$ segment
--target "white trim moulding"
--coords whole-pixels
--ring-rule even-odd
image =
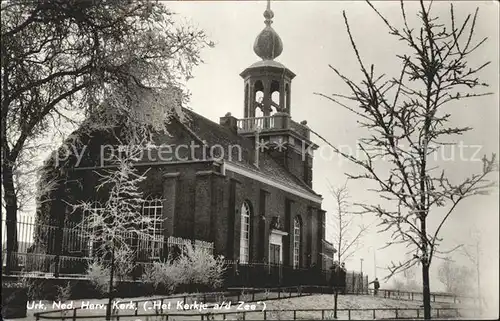
[[[239,174],[266,184],[280,189],[287,192],[312,201],[321,204],[322,200],[322,197],[317,196],[298,191],[275,180],[272,180],[264,176],[260,175],[248,170],[230,163],[224,162],[223,167],[224,165],[224,173],[227,171],[231,171],[235,173]]]

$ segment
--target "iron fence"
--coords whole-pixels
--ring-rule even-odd
[[[226,261],[227,267],[224,278],[226,287],[250,286],[255,287],[267,287],[290,286],[305,285],[325,288],[326,292],[331,291],[330,284],[331,271],[315,268],[299,268],[287,265],[280,265],[265,263],[252,263],[240,264],[236,261]],[[368,294],[368,277],[360,273],[352,271],[348,271],[346,275],[346,286],[345,293],[352,294]]]
[[[476,304],[478,298],[473,296],[468,296],[458,295],[450,293],[444,293],[434,292],[430,294],[431,302],[456,304],[459,303],[463,304],[464,303]],[[389,289],[379,289],[377,296],[390,299],[404,300],[413,301],[423,301],[423,293],[414,291],[405,291]],[[373,294],[375,290],[369,289],[369,294]]]
[[[52,273],[56,278],[60,274],[84,274],[89,263],[97,257],[96,248],[98,244],[91,233],[78,223],[67,222],[62,226],[42,224],[32,217],[21,217],[17,222],[17,250],[8,253],[6,245],[7,238],[6,233],[2,233],[2,268],[8,274],[12,273],[29,272]],[[201,248],[213,254],[214,248],[213,243],[204,241],[170,236],[168,238],[162,235],[136,235],[132,232],[123,236],[134,244],[135,254],[135,263],[139,266],[161,260],[165,260],[177,257],[184,251],[186,245],[191,245],[195,248]],[[2,219],[2,230],[5,231],[6,222]],[[7,255],[11,255],[11,260],[7,261]],[[5,264],[11,262],[10,267]]]

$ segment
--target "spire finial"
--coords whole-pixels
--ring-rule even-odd
[[[254,52],[260,57],[264,60],[272,60],[280,55],[283,49],[283,45],[281,39],[275,31],[271,26],[274,15],[273,11],[271,9],[270,0],[267,0],[267,7],[263,14],[265,18],[265,24],[266,26],[257,37],[254,44]]]
[[[267,1],[267,7],[264,13],[265,20],[265,24],[268,25],[272,24],[272,20],[271,20],[274,16],[274,14],[272,10],[271,9],[270,2],[272,1],[268,0]]]

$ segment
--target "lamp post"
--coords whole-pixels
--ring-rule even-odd
[[[365,259],[361,258],[360,259],[360,263],[361,275],[363,272],[363,260]]]

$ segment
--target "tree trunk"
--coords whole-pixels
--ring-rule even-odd
[[[4,190],[4,197],[6,212],[6,237],[7,241],[6,252],[6,263],[5,274],[10,274],[11,270],[15,269],[17,265],[17,255],[14,254],[18,251],[17,230],[17,212],[18,208],[17,203],[17,197],[15,191],[13,177],[13,162],[9,161],[4,158],[4,163],[2,166],[2,183]]]
[[[338,294],[338,290],[339,289],[335,288],[334,301],[334,318],[337,319],[337,304]]]
[[[422,266],[423,288],[423,295],[424,315],[424,319],[429,320],[431,319],[431,303],[430,288],[429,269],[429,265],[425,263]]]
[[[109,291],[108,298],[109,296],[108,305],[106,311],[106,320],[111,320],[112,309],[113,293],[113,278],[114,274],[115,256],[115,247],[113,243],[111,262],[110,280],[109,287]]]

